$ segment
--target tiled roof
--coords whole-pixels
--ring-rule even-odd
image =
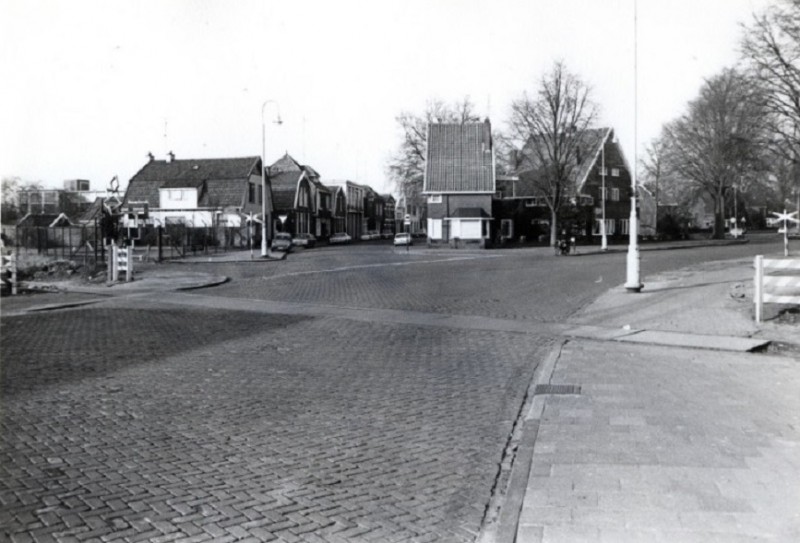
[[[580,163],[574,165],[573,174],[573,180],[578,191],[599,158],[604,142],[613,139],[613,129],[608,128],[586,129],[581,133],[579,153],[581,159]],[[532,137],[526,144],[522,151],[522,163],[517,172],[520,178],[515,184],[515,197],[536,196],[535,187],[536,171],[539,167],[539,160],[532,148],[535,141]]]
[[[159,206],[159,189],[163,187],[180,188],[197,188],[206,185],[198,205],[233,206],[241,206],[246,192],[246,183],[251,175],[260,175],[259,168],[260,158],[251,156],[238,158],[173,160],[169,162],[160,160],[150,160],[129,182],[124,201],[147,201],[154,207]]]
[[[491,135],[491,125],[487,122],[475,123],[455,124],[433,123],[428,125],[428,139],[426,157],[426,169],[424,191],[429,192],[494,192],[495,185],[493,151]]]
[[[273,201],[273,205],[274,209],[290,209],[294,207],[295,198],[298,182],[302,174],[300,170],[295,171],[285,171],[271,176],[270,181],[272,189]]]
[[[303,167],[287,153],[273,164],[269,166],[269,171],[274,174],[276,173],[293,171],[298,172],[302,171]]]

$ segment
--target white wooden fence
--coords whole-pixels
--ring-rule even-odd
[[[763,315],[763,303],[800,304],[800,275],[769,275],[769,270],[789,271],[800,270],[800,259],[766,259],[761,255],[757,255],[755,259],[754,299],[755,303],[755,321],[761,323]]]

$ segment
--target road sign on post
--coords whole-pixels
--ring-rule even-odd
[[[789,257],[788,244],[788,240],[789,222],[800,223],[799,219],[795,217],[799,212],[788,213],[785,209],[783,213],[772,212],[772,214],[776,216],[776,221],[780,221],[783,223],[783,227],[778,231],[784,233],[784,257]]]

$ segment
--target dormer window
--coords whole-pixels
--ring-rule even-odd
[[[440,194],[433,194],[428,196],[428,203],[431,204],[437,204],[442,203],[442,195]]]

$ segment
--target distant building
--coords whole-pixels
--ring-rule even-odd
[[[492,198],[495,193],[495,161],[490,122],[487,118],[486,122],[457,124],[432,123],[428,125],[426,164],[423,193],[427,198],[427,236],[430,243],[447,243],[456,239],[485,246],[486,240],[490,238],[490,227],[492,220]]]

